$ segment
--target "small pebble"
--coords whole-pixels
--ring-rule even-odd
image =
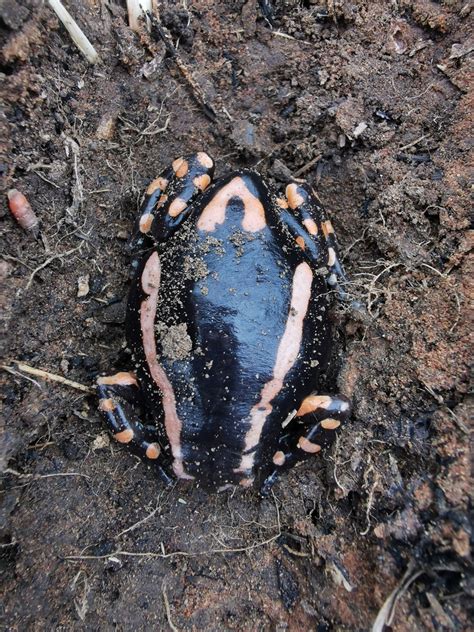
[[[94,440],[92,444],[92,450],[96,450],[103,449],[109,447],[110,443],[110,438],[108,434],[109,433],[104,432],[100,434],[94,439]]]
[[[77,295],[78,298],[82,298],[88,295],[89,291],[90,291],[89,284],[89,276],[87,273],[86,275],[80,276],[77,281],[78,288]]]

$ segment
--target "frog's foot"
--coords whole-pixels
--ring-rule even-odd
[[[152,427],[143,425],[139,420],[136,409],[140,406],[140,399],[141,393],[135,375],[129,372],[120,372],[114,375],[101,377],[97,379],[97,389],[99,397],[99,409],[106,421],[109,429],[116,441],[127,445],[130,450],[148,462],[154,462],[163,481],[167,484],[171,484],[172,480],[159,463],[161,450],[156,431]]]
[[[334,230],[316,194],[309,185],[292,183],[286,187],[286,200],[279,200],[278,203],[282,209],[281,218],[287,225],[296,242],[310,260],[318,266],[325,261],[328,271],[326,279],[329,286],[335,289],[341,298],[345,298],[346,294],[340,284],[346,280],[343,268],[340,261],[339,252]],[[287,211],[285,205],[290,208]]]
[[[328,448],[334,442],[339,430],[350,415],[350,403],[344,396],[319,395],[314,393],[305,398],[296,413],[295,419],[288,428],[290,433],[281,438],[281,449],[276,452],[273,457],[273,462],[276,467],[263,483],[261,493],[266,495],[277,478],[279,473],[323,450]]]
[[[197,196],[205,190],[211,182],[214,170],[214,162],[210,156],[203,152],[198,153],[176,159],[171,166],[149,184],[141,207],[129,248],[133,256],[159,242],[163,242],[172,235],[192,211],[192,205]]]

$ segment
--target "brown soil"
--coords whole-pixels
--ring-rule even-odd
[[[218,117],[213,123],[158,40],[129,31],[122,3],[87,0],[65,2],[99,51],[102,64],[89,66],[45,2],[6,0],[0,5],[0,39],[5,103],[5,190],[15,187],[27,196],[41,222],[42,238],[34,240],[13,221],[4,198],[2,208],[5,345],[4,404],[6,427],[3,444],[2,558],[4,575],[4,619],[7,630],[148,629],[211,630],[369,630],[390,593],[399,587],[392,624],[394,630],[467,630],[467,604],[474,587],[469,575],[468,306],[473,261],[469,257],[469,135],[472,131],[471,2],[452,0],[321,0],[161,2],[161,19],[182,61]],[[125,245],[145,185],[176,157],[203,148],[216,158],[218,174],[253,165],[278,186],[298,174],[317,188],[336,227],[350,281],[349,291],[366,311],[335,304],[333,314],[337,350],[331,387],[353,398],[353,418],[331,454],[310,461],[284,476],[266,501],[252,491],[211,496],[181,483],[166,491],[150,469],[108,439],[92,395],[24,374],[13,363],[19,361],[89,385],[99,373],[124,367],[123,308],[128,282],[128,260]],[[274,6],[273,27],[262,17],[261,7]]]

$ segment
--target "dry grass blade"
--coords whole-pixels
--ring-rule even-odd
[[[90,64],[97,64],[100,60],[99,56],[94,47],[75,21],[59,0],[48,0],[49,4],[65,27],[76,45]]]
[[[402,579],[395,589],[390,594],[384,603],[377,616],[372,628],[371,632],[383,632],[385,626],[391,625],[397,603],[410,586],[424,571],[420,570],[413,572],[414,566],[410,564]]]
[[[129,25],[132,30],[139,32],[141,27],[141,24],[147,14],[152,13],[154,8],[153,5],[155,4],[153,0],[127,0],[127,9],[129,20]],[[149,28],[149,21],[147,18],[147,28]]]

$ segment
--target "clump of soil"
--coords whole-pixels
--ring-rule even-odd
[[[234,2],[159,3],[163,26],[177,52],[172,56],[155,33],[136,35],[128,27],[123,2],[64,2],[98,50],[102,64],[88,66],[46,2],[6,0],[0,8],[0,51],[5,90],[2,233],[2,318],[5,325],[3,397],[6,424],[2,449],[4,488],[1,510],[4,616],[8,629],[135,629],[360,630],[390,619],[392,630],[468,629],[470,541],[469,422],[472,406],[468,396],[468,297],[473,288],[469,229],[472,113],[471,7],[469,2],[420,0]],[[271,498],[262,500],[253,491],[210,496],[184,482],[165,490],[155,473],[116,444],[107,442],[94,395],[23,372],[16,361],[89,386],[98,374],[125,368],[130,359],[124,350],[123,309],[130,274],[126,244],[145,186],[178,156],[203,149],[215,157],[218,176],[243,167],[256,167],[271,183],[281,187],[288,177],[304,178],[319,192],[337,231],[347,273],[349,301],[332,306],[335,349],[332,372],[322,390],[343,392],[353,401],[353,418],[332,452],[299,466],[280,479]],[[7,189],[24,192],[41,222],[41,237],[37,240],[16,225],[7,208]],[[88,293],[78,297],[78,280],[88,276]],[[176,55],[192,80],[188,82],[178,68]]]

